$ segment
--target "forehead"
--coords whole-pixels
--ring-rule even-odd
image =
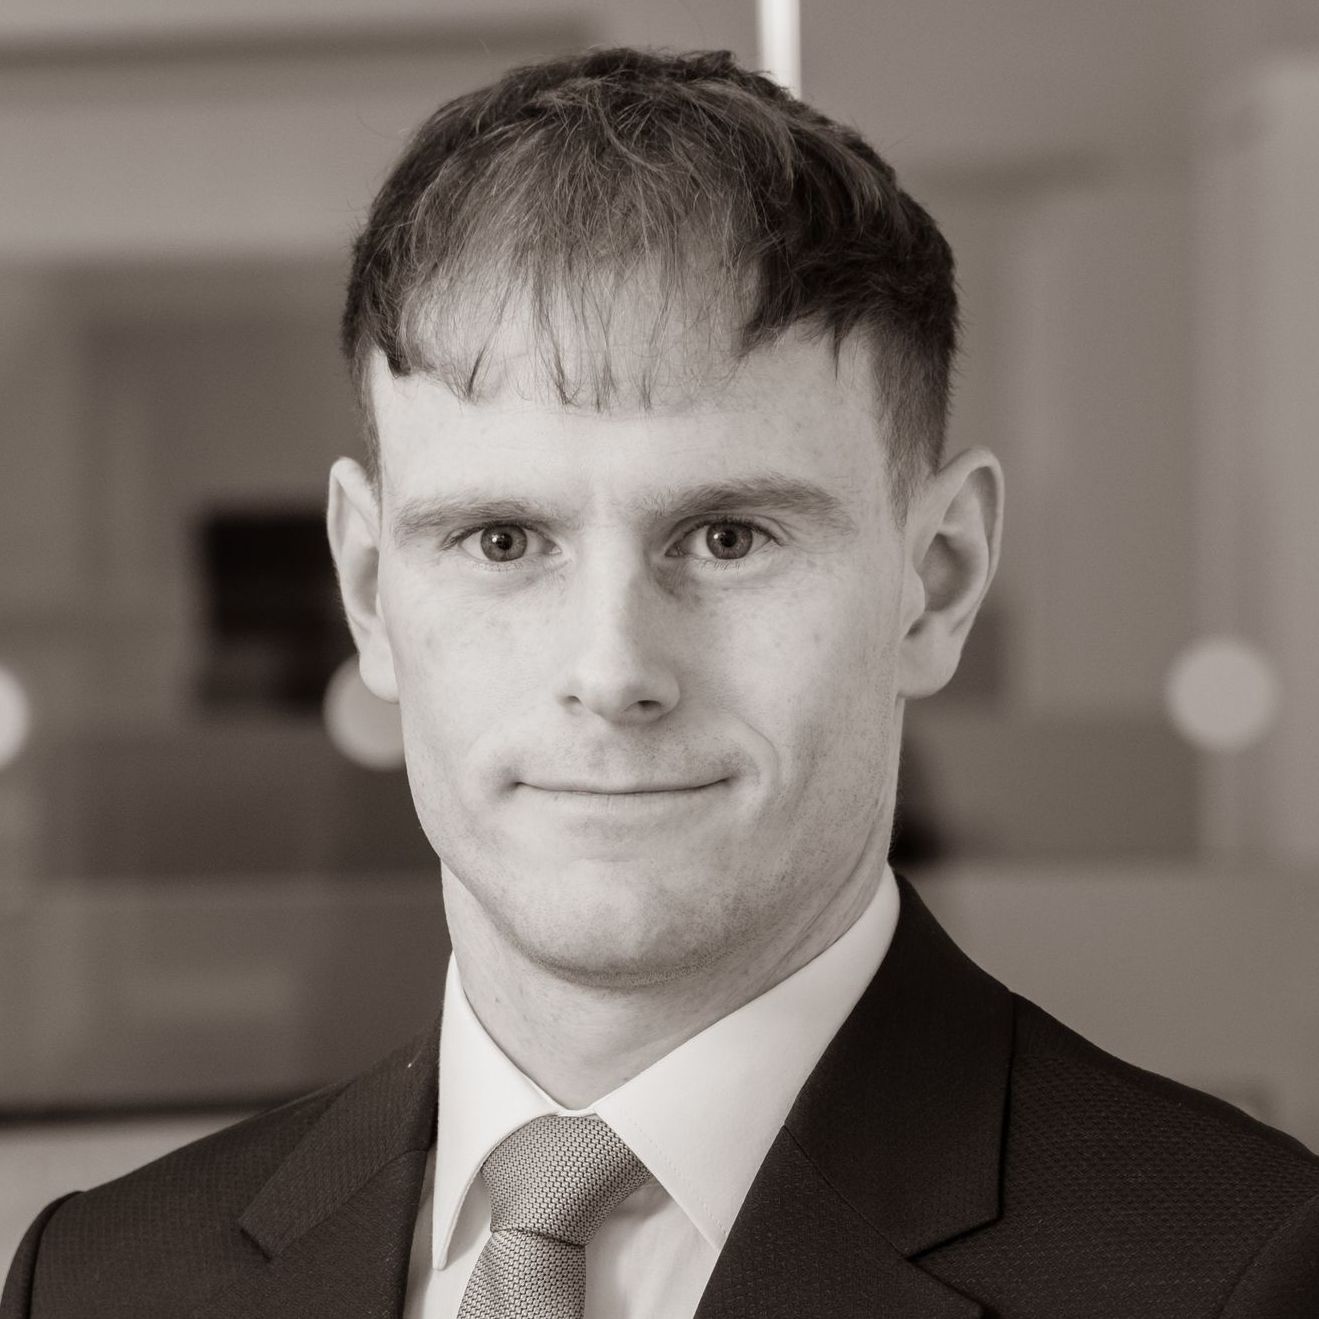
[[[379,441],[385,506],[456,485],[485,484],[493,488],[554,485],[570,497],[642,496],[657,486],[774,474],[839,487],[882,486],[884,441],[877,412],[869,352],[847,341],[836,355],[829,339],[795,331],[737,360],[710,358],[697,373],[686,368],[644,401],[622,399],[606,410],[565,404],[538,372],[534,353],[509,352],[490,376],[500,384],[476,400],[461,398],[439,378],[419,372],[395,378],[378,352],[369,369],[370,397]]]

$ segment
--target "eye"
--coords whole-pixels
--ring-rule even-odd
[[[705,523],[691,530],[678,544],[691,546],[686,552],[695,559],[720,563],[734,563],[744,559],[762,547],[765,542],[774,540],[769,533],[755,523],[727,519]]]
[[[530,542],[530,536],[537,534],[515,524],[493,524],[467,532],[456,543],[463,553],[479,562],[498,564],[515,562],[526,555]]]

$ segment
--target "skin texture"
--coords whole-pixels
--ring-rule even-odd
[[[409,780],[419,819],[441,861],[448,921],[466,992],[485,1027],[518,1065],[561,1103],[581,1108],[805,963],[845,931],[874,892],[889,845],[904,701],[938,690],[950,677],[997,562],[1002,478],[995,459],[978,449],[958,456],[925,482],[902,520],[894,514],[867,358],[847,345],[838,364],[826,344],[794,333],[729,370],[727,362],[638,410],[574,411],[547,399],[515,350],[492,397],[466,404],[425,375],[394,379],[378,359],[371,383],[384,474],[378,496],[358,463],[341,458],[330,474],[329,531],[365,683],[381,698],[400,702]],[[683,501],[696,487],[771,481],[767,501]],[[791,482],[817,492],[807,503],[784,495]],[[513,500],[529,506],[526,513],[473,506]]]

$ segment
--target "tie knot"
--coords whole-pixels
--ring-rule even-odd
[[[514,1228],[584,1247],[606,1217],[626,1198],[651,1178],[647,1169],[625,1143],[604,1121],[596,1117],[547,1116],[530,1122],[507,1136],[486,1159],[482,1171],[491,1195],[491,1232]]]

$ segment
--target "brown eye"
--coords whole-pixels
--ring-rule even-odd
[[[510,525],[502,525],[483,528],[480,533],[479,543],[482,554],[492,562],[506,562],[521,558],[527,552],[527,535],[521,528]]]
[[[750,553],[754,545],[754,529],[746,524],[729,522],[710,524],[705,533],[706,545],[716,559],[726,560],[743,558]]]
[[[757,523],[735,519],[722,519],[707,522],[694,527],[684,535],[675,550],[682,557],[686,557],[706,566],[721,567],[739,567],[743,561],[762,552],[768,545],[779,543],[774,535]]]

